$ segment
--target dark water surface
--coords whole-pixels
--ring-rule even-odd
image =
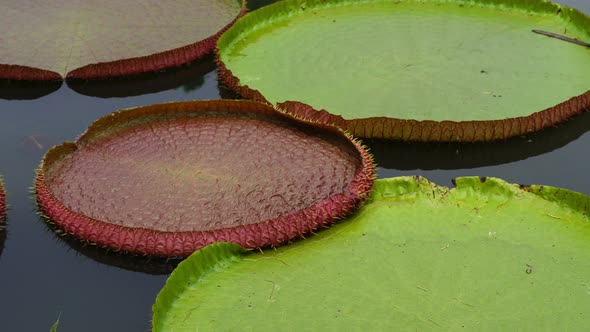
[[[151,306],[175,262],[138,260],[82,246],[77,242],[59,237],[37,216],[35,203],[30,191],[40,160],[50,146],[74,139],[94,120],[117,109],[169,101],[220,98],[215,64],[209,59],[179,70],[116,84],[83,84],[29,87],[27,94],[20,86],[0,84],[0,173],[5,180],[9,207],[6,231],[0,235],[0,242],[4,247],[0,257],[0,331],[48,331],[55,320],[60,317],[59,332],[88,331],[150,331]],[[464,175],[497,176],[516,183],[536,183],[563,187],[590,194],[590,177],[587,173],[590,147],[590,112],[560,126],[541,133],[500,143],[471,145],[428,144],[412,145],[403,143],[369,142],[379,164],[379,177],[420,174],[439,184],[451,185],[451,178]],[[590,0],[563,0],[559,2],[590,13]],[[251,1],[251,9],[273,1]]]

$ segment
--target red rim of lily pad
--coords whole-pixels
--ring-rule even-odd
[[[74,143],[68,142],[53,148],[44,157],[36,179],[36,195],[41,211],[66,232],[86,241],[116,250],[158,256],[185,256],[211,243],[227,241],[237,243],[247,248],[275,246],[310,233],[350,214],[369,196],[375,175],[372,158],[360,143],[337,127],[300,119],[278,111],[269,105],[251,101],[214,100],[160,104],[119,111],[98,120]],[[203,195],[197,191],[205,187]]]
[[[415,142],[486,142],[510,138],[536,132],[563,122],[590,109],[590,90],[551,107],[528,115],[495,120],[471,120],[463,121],[445,120],[441,121],[404,119],[391,117],[373,117],[346,119],[325,109],[317,109],[305,103],[292,100],[276,103],[270,101],[258,90],[240,82],[239,78],[226,65],[221,58],[220,48],[225,47],[234,39],[241,38],[239,31],[259,18],[289,11],[316,14],[312,6],[323,8],[325,0],[306,2],[302,0],[288,0],[268,6],[273,8],[264,8],[266,12],[255,15],[247,15],[238,21],[239,28],[235,27],[222,36],[218,42],[215,52],[219,78],[224,85],[244,98],[261,102],[275,104],[277,108],[304,118],[341,127],[355,136],[362,138],[376,138]],[[502,9],[532,10],[541,9],[555,12],[578,25],[590,23],[590,18],[578,10],[542,0],[524,1],[498,0],[475,0],[470,5],[483,5],[498,4]],[[457,1],[459,6],[463,6],[463,2]],[[391,103],[395,108],[395,99]]]
[[[121,269],[153,275],[161,275],[170,274],[176,267],[182,258],[159,257],[131,254],[124,252],[114,252],[106,248],[91,245],[68,234],[64,234],[62,230],[56,225],[46,221],[47,230],[52,232],[56,240],[61,243],[69,249],[75,250],[79,254],[95,261],[98,263],[113,266]],[[0,228],[0,244],[2,234]]]
[[[341,127],[359,137],[368,138],[380,138],[404,141],[423,142],[482,142],[495,141],[528,134],[542,130],[563,122],[585,111],[590,109],[590,91],[546,110],[534,113],[529,116],[499,120],[479,121],[465,121],[461,122],[451,121],[410,120],[381,117],[376,117],[363,119],[347,120],[338,115],[334,115],[323,109],[317,110],[307,104],[291,101],[277,104],[277,107],[286,111],[311,120],[335,125]]]
[[[0,79],[34,81],[42,81],[70,79],[77,80],[114,78],[135,75],[163,70],[183,65],[199,59],[211,53],[214,49],[218,38],[240,18],[246,13],[247,9],[246,4],[246,0],[236,0],[241,2],[241,7],[237,16],[229,23],[214,35],[187,45],[149,55],[104,62],[90,64],[68,71],[64,78],[59,72],[22,65],[6,64],[0,63]]]

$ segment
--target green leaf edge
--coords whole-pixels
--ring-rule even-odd
[[[552,186],[511,184],[499,178],[470,176],[453,179],[456,188],[450,188],[438,185],[421,176],[403,176],[376,180],[371,198],[367,202],[357,213],[361,214],[364,209],[370,208],[371,203],[383,200],[396,201],[414,201],[421,198],[431,198],[450,193],[455,198],[465,197],[469,195],[484,195],[490,198],[497,197],[511,198],[515,196],[531,194],[547,201],[586,215],[590,213],[590,196],[567,189]],[[168,311],[173,305],[176,298],[184,291],[186,286],[196,283],[205,276],[212,272],[227,268],[251,252],[236,244],[224,242],[210,245],[196,252],[179,264],[177,268],[172,272],[165,285],[158,295],[153,306],[152,331],[164,331],[163,321]]]
[[[218,39],[217,46],[217,52],[229,46],[240,34],[249,29],[256,30],[270,24],[275,20],[283,15],[291,16],[295,12],[300,11],[303,6],[307,9],[326,7],[339,6],[356,3],[392,2],[394,0],[328,0],[286,0],[279,1],[251,12],[241,18]],[[568,21],[590,37],[590,17],[574,8],[563,6],[547,0],[403,0],[413,2],[456,3],[460,4],[479,5],[497,8],[504,10],[522,10],[528,12],[535,12],[549,14],[560,14],[567,23]]]
[[[57,332],[57,330],[59,326],[60,318],[58,317],[57,319],[51,327],[50,332]]]
[[[404,141],[437,142],[474,142],[499,140],[539,131],[552,125],[561,123],[585,110],[590,102],[590,90],[581,95],[573,97],[555,106],[524,116],[511,118],[479,121],[444,121],[400,119],[393,117],[376,117],[345,119],[326,110],[318,110],[306,104],[288,101],[275,104],[281,108],[285,108],[285,112],[296,114],[301,117],[332,124],[343,128],[358,137],[391,139]],[[527,13],[534,12],[547,15],[559,15],[562,20],[590,38],[590,17],[574,8],[560,5],[547,0],[283,0],[249,13],[240,19],[218,39],[215,51],[219,77],[223,84],[244,98],[271,104],[259,91],[241,83],[223,61],[223,50],[232,50],[232,44],[240,40],[239,36],[246,30],[256,31],[303,9],[311,9],[325,7],[343,6],[352,3],[368,3],[397,1],[465,4],[493,8],[501,10],[519,10]]]
[[[156,300],[152,308],[153,313],[153,317],[152,321],[153,331],[162,331],[164,328],[163,323],[163,319],[173,304],[178,294],[184,291],[185,286],[195,283],[211,272],[225,267],[230,265],[234,262],[240,260],[248,251],[237,244],[224,242],[215,243],[195,252],[187,259],[180,263],[178,267],[171,274],[162,290],[157,296]]]

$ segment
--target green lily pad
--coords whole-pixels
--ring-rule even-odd
[[[245,3],[240,0],[213,0],[161,2],[155,1],[130,2],[106,0],[78,1],[61,0],[52,2],[36,1],[0,2],[0,28],[2,35],[0,46],[0,79],[33,80],[58,80],[64,77],[79,79],[112,77],[130,75],[156,71],[185,64],[211,52],[219,35],[238,17],[245,13]]]
[[[590,48],[532,32],[539,29],[590,43],[590,18],[576,10],[542,0],[373,0],[285,0],[255,11],[242,18],[218,40],[218,56],[221,78],[226,85],[247,98],[278,103],[293,101],[279,106],[299,115],[337,124],[357,136],[418,141],[487,141],[520,135],[547,127],[560,122],[590,107]]]
[[[586,308],[590,307],[590,226],[587,215],[590,210],[590,198],[583,194],[547,186],[518,186],[493,178],[464,177],[456,179],[456,188],[451,189],[433,184],[421,177],[401,177],[376,181],[372,199],[352,217],[309,239],[265,252],[249,252],[234,244],[214,244],[193,254],[175,270],[158,296],[154,306],[153,331],[270,330],[288,327],[293,330],[460,330],[585,330],[590,321]]]

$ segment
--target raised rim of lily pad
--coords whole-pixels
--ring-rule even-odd
[[[140,253],[154,256],[187,256],[196,250],[214,242],[236,242],[247,248],[276,246],[296,238],[304,237],[307,234],[324,227],[350,214],[368,198],[376,175],[371,156],[361,144],[339,128],[298,118],[278,111],[271,106],[253,101],[211,100],[210,101],[176,102],[176,103],[158,104],[119,111],[97,120],[74,142],[66,142],[49,150],[42,162],[35,182],[37,201],[40,208],[48,220],[51,220],[66,232],[78,238],[105,247],[125,252]],[[143,206],[159,205],[149,189],[157,188],[157,194],[169,189],[178,195],[178,192],[187,193],[186,197],[202,199],[194,188],[182,189],[175,185],[173,188],[166,184],[180,181],[196,188],[200,185],[210,190],[204,193],[217,195],[218,192],[222,200],[229,191],[224,181],[230,181],[231,189],[237,196],[243,191],[252,189],[252,186],[259,186],[256,169],[247,168],[248,159],[237,162],[244,164],[236,166],[250,170],[248,174],[236,174],[236,180],[232,176],[226,176],[223,164],[211,169],[207,153],[203,160],[191,160],[187,171],[187,162],[179,166],[169,161],[194,152],[193,144],[175,157],[165,157],[163,164],[156,159],[155,163],[141,157],[136,157],[132,152],[121,152],[123,154],[107,158],[110,149],[105,154],[92,154],[105,144],[117,143],[116,137],[124,137],[124,143],[140,139],[137,133],[144,133],[146,137],[160,137],[158,134],[172,133],[174,131],[165,126],[180,126],[174,121],[183,121],[182,126],[210,119],[228,122],[227,119],[238,119],[247,125],[261,123],[276,131],[276,127],[286,135],[292,132],[302,137],[295,148],[300,145],[318,144],[318,141],[333,148],[331,151],[341,151],[333,159],[343,163],[347,160],[355,160],[353,165],[338,165],[347,169],[341,177],[335,176],[328,180],[324,173],[317,173],[311,162],[310,170],[298,169],[296,175],[286,174],[291,176],[291,182],[280,188],[310,188],[306,175],[317,177],[328,184],[330,195],[306,193],[305,197],[312,197],[313,202],[301,208],[297,204],[307,204],[307,198],[280,193],[269,192],[267,201],[263,188],[256,187],[232,205],[249,207],[253,201],[248,197],[259,198],[263,207],[269,207],[264,213],[253,214],[255,217],[245,215],[220,222],[216,219],[210,223],[211,216],[205,215],[202,220],[190,220],[195,218],[193,214],[188,219],[184,210],[174,222],[149,221],[151,227],[141,226],[148,222],[142,212],[127,212],[125,219],[114,206],[115,217],[108,217],[117,221],[117,224],[89,216],[84,210],[95,211],[91,209],[100,206],[102,214],[110,213],[109,208],[102,211],[104,202],[94,203],[95,197],[112,197],[105,192],[111,190],[115,193],[117,182],[111,184],[108,179],[97,180],[98,177],[93,170],[92,184],[83,184],[91,187],[87,189],[81,188],[77,194],[70,192],[79,186],[79,182],[85,182],[88,177],[82,177],[84,181],[66,180],[76,174],[76,155],[85,154],[82,165],[93,160],[91,165],[94,167],[94,160],[102,162],[100,158],[106,158],[108,163],[124,163],[131,159],[133,167],[121,170],[138,178],[131,181],[131,188],[137,183],[141,186],[141,198],[132,197],[139,191],[131,189],[131,195],[123,188],[125,195],[108,204],[121,205],[126,210],[127,204],[134,205],[139,198],[146,200]],[[191,143],[215,139],[217,131],[229,138],[234,127],[219,128],[220,121],[210,128],[216,128],[213,134],[203,129],[198,141],[191,140]],[[144,177],[161,177],[154,188],[148,186],[147,190]],[[215,199],[203,206],[210,206],[199,211],[216,211],[218,202]],[[121,145],[116,151],[137,151],[141,154],[141,148],[131,148]],[[102,193],[95,187],[103,182],[109,182],[107,190]],[[280,195],[280,204],[263,205]],[[111,171],[100,176],[108,177],[111,173],[124,167],[111,166]],[[215,191],[209,183],[212,181],[224,190]],[[157,129],[153,134],[143,129],[150,125]],[[300,210],[292,211],[288,201],[299,200],[292,204]],[[320,155],[322,151],[306,151],[310,156]],[[164,208],[174,199],[165,196]],[[190,202],[189,209],[193,205],[201,208],[202,202]],[[289,164],[309,166],[308,164],[297,163],[297,159],[293,159]],[[59,188],[59,195],[69,201],[63,202],[56,195],[56,188]],[[257,216],[273,215],[267,219],[258,221]],[[165,149],[156,146],[160,154],[173,148]],[[185,139],[190,133],[178,133]],[[194,226],[194,223],[206,223],[206,226]],[[282,165],[272,163],[271,167],[278,168]],[[159,131],[156,125],[162,126],[165,131]],[[238,213],[227,207],[228,213]],[[265,153],[275,156],[277,151]],[[163,220],[167,218],[167,213],[162,215]],[[132,161],[141,157],[141,162]],[[274,184],[265,184],[272,189]],[[283,172],[284,165],[277,172]],[[257,182],[248,183],[252,178]],[[301,159],[301,155],[291,157]],[[326,168],[317,172],[327,172]],[[262,154],[258,158],[263,158],[266,155]],[[258,163],[258,159],[250,164]],[[240,130],[235,131],[239,135]]]
[[[590,226],[587,215],[590,211],[590,196],[557,187],[513,185],[497,178],[461,177],[454,180],[455,188],[439,186],[422,177],[405,176],[377,180],[371,199],[358,212],[318,236],[269,251],[248,251],[235,244],[217,243],[196,252],[177,266],[156,298],[153,308],[153,331],[225,330],[239,329],[266,330],[288,325],[295,330],[306,328],[314,330],[362,329],[393,330],[397,328],[425,330],[486,329],[561,329],[565,320],[572,330],[584,329],[588,320],[583,309],[590,301],[587,295],[589,286],[584,278],[590,267],[586,262],[590,245]],[[228,310],[232,313],[232,320],[223,319]],[[560,315],[546,315],[549,311]]]
[[[205,75],[216,69],[215,63],[211,60],[214,58],[209,55],[183,66],[169,69],[163,72],[152,72],[136,75],[110,79],[106,80],[68,80],[67,84],[69,88],[83,95],[102,98],[125,97],[136,96],[160,92],[167,90],[180,89],[187,91],[198,88],[204,83]]]
[[[505,140],[492,142],[478,142],[466,144],[462,143],[414,142],[393,141],[382,139],[364,139],[364,143],[374,155],[376,164],[385,169],[408,170],[446,170],[469,169],[504,164],[519,161],[546,154],[568,145],[590,131],[590,112],[583,112],[560,124],[532,134],[510,138]],[[399,158],[400,154],[406,158]]]
[[[165,70],[183,65],[199,59],[211,53],[214,49],[218,38],[241,17],[246,14],[247,8],[246,0],[234,0],[241,3],[240,11],[236,17],[219,31],[213,35],[188,45],[180,46],[176,48],[162,51],[148,55],[90,64],[68,71],[65,77],[56,71],[22,65],[8,64],[0,63],[0,79],[30,81],[36,81],[77,80],[100,79],[131,76]]]
[[[47,231],[51,232],[57,242],[68,248],[77,252],[78,254],[93,260],[98,263],[115,267],[124,270],[143,273],[153,275],[164,275],[169,274],[175,269],[183,258],[160,257],[132,254],[114,251],[96,245],[90,244],[71,235],[63,232],[59,226],[51,222],[47,222],[42,216],[40,221],[45,223]]]
[[[268,24],[261,22],[268,18],[279,20],[284,13],[292,13],[294,17],[300,13],[311,16],[315,9],[326,5],[326,0],[287,0],[272,4],[248,14],[242,18],[219,39],[216,48],[216,59],[219,68],[218,72],[220,80],[229,88],[245,98],[263,102],[272,102],[285,111],[310,119],[340,126],[354,135],[363,138],[381,138],[395,140],[423,142],[472,142],[500,140],[542,130],[564,121],[575,115],[590,109],[590,90],[575,96],[569,95],[567,100],[529,115],[487,120],[466,120],[462,121],[448,120],[441,121],[425,119],[419,120],[391,117],[375,116],[346,119],[325,109],[319,108],[294,100],[268,100],[264,93],[246,84],[242,84],[240,80],[224,62],[220,50],[243,37],[241,33],[252,27],[255,31],[266,29]],[[518,11],[529,10],[558,15],[590,37],[590,17],[575,9],[542,0],[475,0],[465,4],[463,1],[453,0],[444,3],[456,3],[460,6],[489,6],[500,5],[501,11],[514,10]],[[381,0],[371,1],[327,0],[332,9],[354,3],[388,2]],[[396,107],[396,99],[391,98],[391,107]],[[395,3],[416,2],[415,0],[395,1]],[[263,38],[257,35],[252,39]]]

